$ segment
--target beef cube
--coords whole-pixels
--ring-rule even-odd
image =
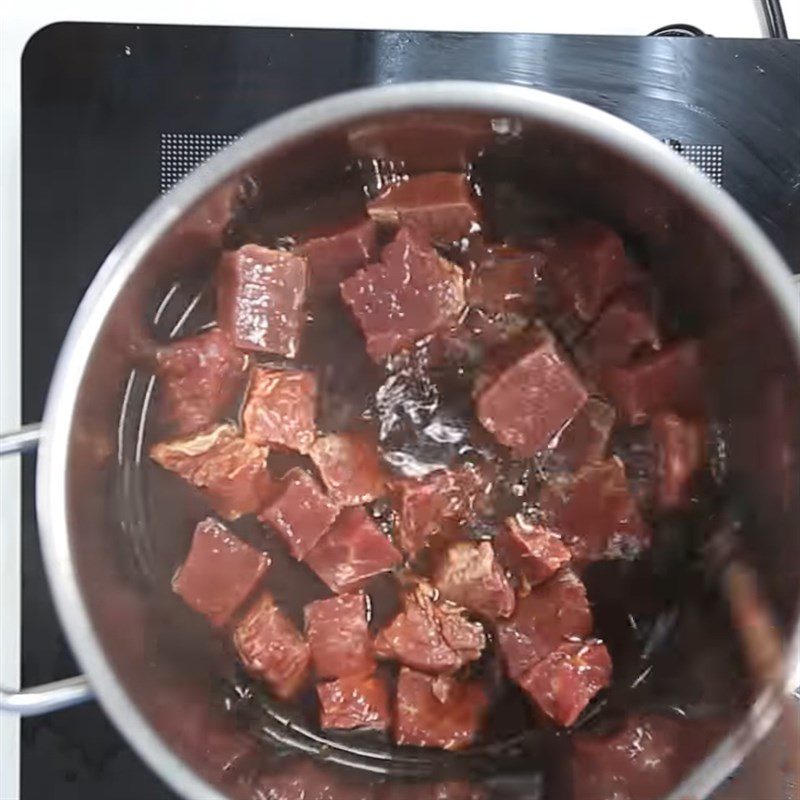
[[[560,725],[567,727],[573,724],[591,699],[602,689],[610,685],[612,666],[610,656],[604,644],[599,640],[565,644],[537,663],[519,679],[520,685],[542,711]]]
[[[320,707],[320,726],[324,729],[344,729],[387,730],[390,722],[389,700],[385,682],[378,676],[350,675],[331,682],[317,684],[317,691]]]
[[[606,301],[627,282],[632,279],[633,269],[626,256],[622,240],[614,231],[593,221],[581,221],[557,233],[547,254],[549,258],[548,272],[554,283],[562,302],[572,313],[585,322],[595,320]]]
[[[284,251],[272,250],[253,244],[246,244],[234,252],[224,253],[218,269],[217,306],[220,325],[231,337],[236,345],[242,349],[279,354],[291,358],[297,354],[304,320],[303,307],[306,293],[307,267],[306,259]]]
[[[217,328],[198,335],[175,341],[157,349],[155,372],[159,380],[158,389],[162,416],[179,435],[190,435],[217,421],[231,406],[243,385],[248,358],[235,348],[228,337]]]
[[[489,246],[479,256],[468,286],[467,299],[470,305],[476,306],[492,313],[528,311],[535,306],[541,271],[546,263],[546,256],[540,252],[523,252],[507,245]]]
[[[312,602],[305,607],[306,636],[311,649],[311,655],[316,675],[323,679],[368,674],[374,670],[375,666],[368,628],[368,609],[366,596],[361,593],[333,597]]]
[[[412,177],[405,181],[390,185],[383,193],[367,204],[367,210],[370,217],[380,224],[409,227],[431,239],[443,242],[457,241],[480,229],[480,212],[466,177],[462,174],[434,172]]]
[[[318,438],[310,450],[310,455],[320,473],[331,497],[338,504],[348,506],[360,505],[382,496],[386,489],[385,474],[375,442],[369,436],[358,434],[347,433],[343,434],[332,434]]]
[[[627,366],[611,368],[604,371],[600,379],[602,387],[631,424],[643,423],[656,411],[669,410],[689,415],[702,414],[705,405],[704,368],[700,343],[696,340],[686,340],[665,348],[659,352],[636,360]]]
[[[565,567],[551,579],[518,598],[515,612],[510,619],[499,622],[497,626],[497,640],[511,678],[517,680],[535,664],[565,643],[582,639],[591,633],[593,621],[584,585],[571,569]]]
[[[549,444],[547,456],[547,465],[550,469],[574,471],[587,464],[604,460],[615,421],[616,415],[613,407],[597,398],[590,397],[572,419]]]
[[[400,663],[418,670],[434,674],[454,672],[466,664],[479,658],[486,645],[486,639],[483,628],[479,623],[468,620],[465,615],[465,609],[450,603],[436,601],[436,592],[429,583],[423,581],[404,594],[402,610],[387,627],[382,630],[375,639],[375,652],[382,658],[396,659]]]
[[[240,436],[236,428],[230,424],[222,424],[209,430],[184,438],[158,443],[151,448],[151,458],[164,468],[176,473],[203,493],[217,513],[229,520],[234,520],[243,515],[257,512],[272,483],[265,463],[269,450],[249,442]]]
[[[224,626],[234,613],[247,598],[270,566],[270,560],[267,554],[259,551],[236,537],[223,524],[212,518],[207,518],[199,523],[195,528],[190,549],[185,561],[176,571],[172,580],[172,588],[191,608],[207,617],[211,624],[216,627]]]
[[[528,523],[517,516],[506,520],[504,528],[497,536],[495,540],[498,551],[503,557],[504,562],[512,572],[524,577],[533,585],[539,584],[553,575],[571,559],[571,553],[557,533],[542,525]]]
[[[373,220],[367,219],[334,231],[319,232],[296,247],[294,252],[306,258],[308,263],[309,283],[309,292],[319,295],[338,291],[340,282],[353,275],[356,270],[374,261],[377,256],[377,226]]]
[[[339,507],[333,503],[310,474],[299,468],[293,468],[283,477],[268,504],[259,515],[259,519],[269,523],[285,540],[293,557],[302,561],[308,552],[330,528],[339,512]]]
[[[651,532],[641,515],[629,487],[622,461],[615,456],[605,461],[585,466],[573,476],[552,482],[545,486],[540,497],[540,504],[552,524],[560,533],[576,559],[592,561],[610,559],[636,559],[651,543]]]
[[[587,392],[577,375],[557,348],[551,335],[539,331],[525,346],[521,353],[495,375],[491,367],[477,382],[473,393],[476,401],[476,414],[483,425],[500,443],[509,447],[519,456],[528,457],[543,449],[553,437],[575,414],[587,400]]]
[[[281,446],[306,454],[316,438],[315,413],[317,390],[315,377],[310,373],[300,370],[257,367],[253,370],[242,414],[244,437],[257,444]]]
[[[389,540],[377,527],[371,518],[363,508],[345,508],[330,529],[306,556],[306,563],[334,593],[340,594],[357,589],[373,576],[392,569],[402,561],[402,557]]]
[[[494,550],[490,541],[477,542],[457,542],[450,545],[441,555],[435,567],[433,581],[442,597],[490,619],[509,617],[513,613],[515,602],[514,593],[501,567],[496,560]]]
[[[410,346],[419,339],[455,322],[464,307],[464,281],[461,269],[440,256],[432,247],[419,241],[408,229],[402,228],[394,240],[383,249],[380,262],[368,266],[341,283],[341,295],[362,328],[370,356],[377,361]]]
[[[237,625],[233,634],[233,641],[238,656],[249,673],[265,682],[278,698],[287,699],[295,695],[306,681],[309,673],[310,653],[308,645],[290,619],[279,609],[271,595],[265,592],[247,612]]]
[[[403,667],[398,677],[395,725],[395,740],[397,744],[424,747],[436,747],[447,750],[462,749],[472,743],[479,729],[488,705],[488,698],[482,685],[478,681],[460,682],[448,676],[432,676]]]
[[[651,423],[652,438],[655,446],[658,476],[655,501],[658,507],[665,510],[685,507],[691,502],[693,481],[704,464],[706,453],[706,424],[700,420],[687,419],[670,412],[661,412],[654,414]]]

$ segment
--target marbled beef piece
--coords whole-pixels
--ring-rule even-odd
[[[397,696],[394,728],[396,744],[424,747],[436,747],[448,750],[460,750],[471,744],[479,729],[488,705],[488,698],[483,686],[478,681],[460,682],[448,676],[432,676],[403,667],[400,672],[397,684]]]
[[[421,671],[434,674],[454,672],[466,664],[479,658],[486,645],[486,639],[482,625],[467,619],[464,609],[452,603],[438,601],[433,587],[425,581],[421,581],[404,594],[402,611],[376,637],[374,645],[376,654],[382,658],[395,659],[404,665]]]
[[[220,325],[231,337],[236,346],[246,350],[273,353],[292,358],[297,354],[305,318],[303,307],[306,295],[307,273],[307,259],[288,252],[270,249],[253,244],[247,244],[235,251],[224,254],[218,268],[217,305]]]
[[[517,312],[529,312],[536,304],[538,286],[541,278],[541,272],[548,260],[542,252],[531,251],[526,252],[507,245],[492,245],[484,248],[477,256],[475,268],[470,278],[467,291],[467,301],[472,306],[476,306],[490,313]]]
[[[360,508],[344,508],[330,529],[307,555],[305,562],[334,593],[341,594],[357,589],[373,576],[392,569],[401,563],[402,557],[364,509]]]
[[[248,672],[265,682],[276,696],[282,699],[288,699],[297,693],[306,681],[309,673],[310,653],[308,645],[290,619],[279,609],[271,595],[266,592],[257,599],[237,625],[233,633],[233,642],[238,655]]]
[[[183,564],[177,569],[172,580],[172,588],[191,608],[207,617],[210,623],[216,627],[224,626],[251,593],[269,567],[270,560],[267,554],[256,549],[239,539],[223,524],[212,518],[206,518],[195,527],[190,550]]]
[[[604,644],[596,639],[564,644],[533,666],[519,678],[519,684],[539,708],[559,725],[567,727],[572,725],[589,702],[599,691],[610,684],[612,669],[611,658]]]
[[[180,435],[192,434],[218,421],[236,399],[245,379],[248,358],[234,347],[227,335],[215,328],[198,335],[174,341],[158,348],[155,355],[160,407],[163,418]]]
[[[655,500],[657,507],[665,510],[685,507],[691,502],[693,481],[704,465],[706,458],[707,424],[702,420],[685,418],[670,412],[660,412],[653,415],[650,426],[656,457],[656,477]]]
[[[535,664],[565,643],[585,638],[592,632],[593,620],[584,585],[571,569],[565,568],[544,583],[534,588],[527,594],[518,596],[516,610],[512,617],[497,624],[497,641],[511,678],[517,680]]]
[[[338,678],[350,675],[362,675],[371,673],[375,667],[368,627],[368,602],[366,596],[360,592],[315,601],[306,605],[304,610],[306,635],[311,651],[312,660],[316,676],[322,679]]]
[[[503,562],[511,572],[523,577],[532,585],[539,584],[550,577],[571,560],[572,554],[562,541],[558,533],[543,525],[530,523],[517,516],[506,519],[504,526],[495,539],[495,546]]]
[[[367,210],[370,218],[383,225],[407,226],[427,238],[444,243],[454,242],[480,229],[480,212],[468,181],[462,173],[434,172],[412,177],[402,182],[391,184],[383,193],[367,204]]]
[[[302,468],[292,468],[274,488],[268,503],[259,514],[259,519],[270,524],[284,539],[293,557],[302,561],[308,552],[330,528],[339,512],[339,507],[327,496],[314,478]]]
[[[230,520],[258,511],[270,490],[271,481],[266,465],[268,449],[246,441],[232,424],[223,424],[185,438],[170,440],[153,445],[150,452],[151,458],[164,468],[176,473],[203,493],[212,507],[222,516]]]
[[[441,554],[434,569],[433,582],[443,597],[479,615],[492,619],[509,617],[513,612],[515,604],[514,592],[496,558],[492,544],[488,541],[476,542],[454,542]]]
[[[515,345],[511,355],[505,354],[496,363],[488,365],[476,381],[473,392],[477,416],[485,428],[518,456],[528,457],[545,448],[557,432],[571,419],[587,400],[588,395],[581,381],[562,353],[558,349],[552,336],[541,328],[522,342]]]
[[[317,396],[316,379],[312,373],[294,369],[274,369],[266,367],[255,367],[252,373],[242,414],[242,421],[245,438],[258,444],[280,446],[303,453],[308,452],[316,437],[315,413]]]
[[[377,362],[412,345],[419,339],[457,321],[465,303],[463,274],[460,268],[440,256],[433,247],[421,241],[408,228],[401,228],[393,242],[384,247],[380,262],[368,266],[341,283],[341,295],[351,310],[364,334],[370,356]]]
[[[316,688],[320,706],[320,726],[324,729],[355,729],[384,731],[388,729],[391,721],[388,691],[384,680],[378,676],[350,675],[331,682],[319,683]]]
[[[587,465],[573,475],[554,479],[543,488],[540,498],[540,504],[549,521],[561,535],[577,560],[636,559],[651,543],[651,530],[642,517],[627,481],[624,465],[619,458],[613,457],[605,461]]]
[[[587,464],[603,460],[606,456],[609,442],[616,418],[616,413],[612,406],[597,398],[591,396],[570,421],[549,444],[546,463],[548,468],[557,470],[574,471]]]
[[[384,495],[386,490],[386,476],[375,441],[369,435],[354,433],[331,434],[318,438],[310,450],[310,454],[332,499],[340,505],[353,506],[372,501]]]

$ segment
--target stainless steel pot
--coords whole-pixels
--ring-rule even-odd
[[[135,355],[144,319],[177,333],[198,301],[191,277],[215,260],[224,228],[241,185],[255,174],[277,210],[310,184],[336,182],[354,161],[391,160],[415,169],[460,167],[483,149],[512,180],[614,224],[642,245],[669,299],[689,323],[716,341],[713,367],[717,410],[727,429],[726,469],[742,489],[749,515],[749,544],[781,623],[787,646],[787,673],[796,672],[800,652],[798,614],[800,603],[800,454],[800,308],[789,271],[769,241],[733,201],[662,144],[617,118],[572,101],[530,89],[484,83],[434,82],[367,89],[316,102],[266,122],[202,166],[145,212],[110,254],[80,306],[63,347],[49,393],[44,423],[2,439],[0,455],[39,444],[37,507],[43,553],[61,622],[86,677],[0,696],[2,708],[24,714],[53,710],[94,696],[144,760],[183,797],[210,800],[244,791],[219,782],[209,741],[227,743],[228,730],[202,721],[203,691],[194,692],[191,673],[174,662],[170,639],[180,639],[179,623],[150,604],[149,573],[172,570],[177,554],[161,552],[151,532],[175,517],[167,502],[160,508],[140,504],[148,489],[141,486],[142,438],[153,381],[138,368]],[[764,693],[668,796],[673,800],[707,797],[776,721],[780,702]],[[303,760],[292,762],[295,775],[308,769]],[[198,747],[192,733],[209,726]]]

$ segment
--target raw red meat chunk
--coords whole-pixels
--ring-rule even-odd
[[[430,238],[444,242],[456,241],[480,229],[480,212],[466,177],[462,174],[442,172],[435,172],[412,177],[405,181],[391,185],[379,196],[367,204],[368,215],[378,223],[412,228]]]
[[[274,353],[289,357],[297,355],[304,318],[303,306],[306,293],[307,263],[305,258],[283,251],[273,250],[253,244],[248,244],[224,255],[218,268],[217,306],[220,325],[230,335],[237,346],[249,350]]]
[[[293,468],[283,477],[268,504],[259,515],[259,519],[268,523],[277,530],[286,542],[292,555],[301,561],[332,525],[339,511],[339,507],[333,503],[310,474],[299,468]]]
[[[602,387],[632,424],[642,423],[656,411],[670,410],[691,415],[702,412],[704,405],[704,368],[700,343],[696,340],[687,340],[665,348],[657,353],[638,359],[625,367],[618,367],[605,370],[601,378]]]
[[[551,335],[539,331],[512,361],[495,375],[489,370],[476,382],[474,393],[477,415],[483,426],[495,436],[499,442],[509,447],[519,456],[530,456],[543,449],[553,437],[575,414],[587,400],[587,392],[576,373],[557,348]]]
[[[543,525],[527,523],[518,517],[513,517],[505,520],[505,525],[496,538],[496,546],[504,561],[511,571],[526,578],[533,586],[549,578],[571,559],[571,553],[557,533]]]
[[[477,542],[457,542],[450,545],[441,555],[435,567],[433,581],[443,598],[462,606],[475,613],[492,619],[510,616],[514,610],[515,600],[514,593],[502,568],[496,560],[494,550],[490,541]]]
[[[537,663],[519,679],[519,684],[540,708],[559,725],[568,726],[573,724],[591,699],[602,689],[610,684],[612,668],[610,656],[602,641],[591,641],[566,643]]]
[[[236,398],[244,380],[248,358],[237,350],[223,332],[216,328],[201,334],[173,342],[157,349],[155,372],[159,380],[159,394],[163,417],[181,436],[194,433],[217,421],[230,407]]]
[[[551,579],[518,598],[515,612],[510,619],[501,621],[497,625],[498,643],[511,678],[517,680],[535,664],[565,643],[582,639],[589,635],[594,624],[584,585],[571,569],[565,567]]]
[[[317,684],[317,692],[321,710],[320,722],[322,729],[350,729],[387,730],[390,723],[389,698],[385,683],[382,679],[376,676],[352,675],[330,682]]]
[[[448,676],[432,676],[403,667],[398,678],[395,726],[395,739],[398,744],[425,747],[437,747],[447,750],[457,750],[468,746],[473,740],[479,728],[488,705],[488,699],[484,689],[479,682],[460,682]]]
[[[469,303],[494,313],[510,311],[528,311],[535,305],[538,286],[542,269],[546,263],[546,256],[540,252],[527,252],[505,245],[487,247],[478,260],[469,282],[467,297]]]
[[[630,489],[622,461],[615,456],[605,461],[585,466],[575,475],[550,482],[542,491],[540,503],[551,523],[560,533],[577,560],[634,559],[651,544],[651,531],[642,518]]]
[[[317,391],[315,376],[308,372],[292,369],[275,369],[256,367],[252,374],[242,415],[243,431],[247,439],[261,445],[278,445],[303,453],[308,452],[316,437],[315,414]]]
[[[347,506],[360,505],[382,496],[386,489],[386,477],[380,458],[376,443],[368,436],[359,434],[348,433],[344,434],[332,434],[318,438],[310,450],[310,455],[321,475],[323,481],[332,499],[338,504]]]
[[[377,527],[371,518],[363,508],[345,508],[330,529],[307,555],[305,560],[308,565],[333,592],[340,594],[357,589],[370,578],[382,572],[390,570],[402,561],[402,557],[389,540]]]
[[[297,693],[308,677],[310,658],[309,647],[293,623],[278,607],[270,593],[264,593],[255,603],[237,625],[233,634],[233,642],[240,659],[249,673],[265,681],[275,695],[282,699],[288,699]]]
[[[607,300],[633,276],[633,268],[627,258],[621,238],[611,229],[592,221],[583,221],[561,231],[553,239],[548,254],[549,259],[548,272],[554,282],[563,304],[583,321],[588,322],[596,318]]]
[[[616,415],[613,407],[597,398],[590,397],[572,419],[557,435],[548,447],[548,467],[574,471],[587,464],[604,460],[615,421]]]
[[[342,677],[355,674],[370,674],[375,666],[368,629],[368,615],[367,599],[363,592],[333,597],[312,602],[305,607],[306,636],[311,650],[312,661],[317,677],[325,679]]]
[[[195,529],[190,549],[185,561],[177,570],[172,580],[172,588],[191,608],[207,617],[212,625],[219,627],[227,623],[233,614],[246,599],[268,569],[270,562],[268,555],[255,549],[232,534],[225,525],[212,518],[207,518],[199,523]]]
[[[657,464],[656,505],[663,510],[685,507],[691,500],[692,481],[704,464],[706,453],[706,425],[701,420],[687,419],[670,412],[661,412],[654,415],[651,421],[651,429],[656,452]]]
[[[447,602],[436,602],[436,592],[428,583],[422,581],[404,595],[403,609],[386,628],[379,633],[375,640],[375,651],[380,657],[394,659],[407,666],[429,673],[452,673],[466,664],[479,658],[486,644],[486,639],[482,625],[467,619],[463,608]]]
[[[373,220],[367,219],[335,231],[320,232],[295,248],[294,252],[306,258],[308,264],[309,282],[309,291],[317,293],[338,292],[340,282],[349,277],[358,269],[374,261],[377,256],[377,226]]]
[[[403,228],[398,233],[394,241],[383,249],[380,262],[368,266],[341,283],[342,296],[356,318],[365,336],[369,355],[377,361],[408,347],[417,340],[456,321],[465,304],[463,275],[460,268],[440,256],[433,247],[420,241],[409,229]]]
[[[150,455],[161,466],[176,473],[202,492],[216,511],[225,518],[233,520],[243,515],[257,512],[272,482],[266,467],[267,448],[258,446],[242,438],[232,424],[223,424],[186,438],[172,440],[153,445]]]

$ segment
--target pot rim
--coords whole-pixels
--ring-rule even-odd
[[[225,800],[225,796],[200,777],[164,743],[119,682],[95,632],[78,583],[70,547],[66,480],[71,423],[82,377],[100,329],[116,297],[141,260],[179,218],[210,189],[239,172],[249,161],[314,132],[376,114],[409,111],[463,110],[518,117],[562,127],[627,158],[643,171],[651,173],[715,222],[757,274],[779,313],[780,320],[793,342],[795,362],[800,370],[800,322],[791,274],[774,246],[738,204],[668,147],[630,123],[577,101],[529,87],[474,81],[425,81],[354,90],[315,101],[261,123],[195,170],[167,194],[153,202],[111,251],[82,299],[60,352],[46,402],[36,481],[36,506],[45,567],[60,621],[77,661],[85,672],[103,708],[140,757],[180,796],[205,800]],[[664,800],[707,797],[771,728],[781,712],[777,696],[767,691],[758,697],[741,723]],[[800,623],[798,619],[786,652],[788,675],[796,673],[800,659]]]

